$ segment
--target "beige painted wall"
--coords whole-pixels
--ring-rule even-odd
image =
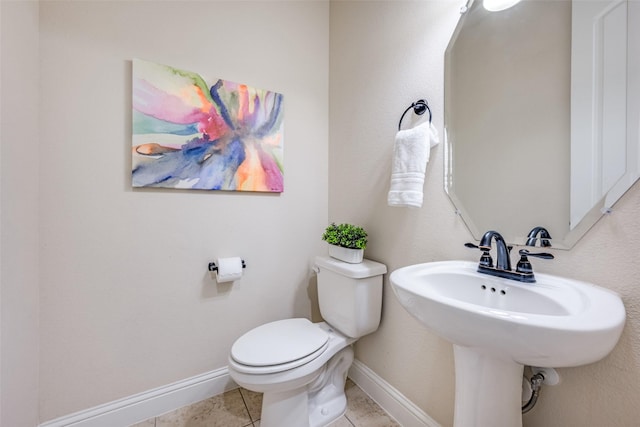
[[[10,427],[34,427],[38,420],[38,239],[38,110],[38,2],[11,2],[1,1],[0,6],[1,74],[0,153],[0,250],[1,256],[0,273],[0,425]]]
[[[443,54],[458,17],[459,2],[434,1],[398,2],[360,2],[335,1],[331,3],[329,221],[351,221],[366,226],[371,236],[366,256],[387,264],[390,270],[413,263],[452,259],[477,260],[477,253],[462,246],[472,239],[443,190],[442,145],[433,148],[426,176],[424,206],[420,209],[391,208],[386,205],[393,141],[400,115],[411,102],[425,96],[431,105],[436,126],[442,133],[443,117]],[[606,360],[588,366],[559,370],[564,382],[556,387],[545,387],[537,407],[523,418],[526,427],[607,426],[627,427],[636,424],[640,416],[640,407],[635,403],[640,392],[639,288],[640,266],[636,259],[640,249],[640,184],[636,184],[615,206],[613,214],[604,218],[570,251],[554,251],[556,259],[550,262],[535,262],[536,270],[594,282],[620,292],[627,308],[628,320],[620,343]],[[355,355],[444,426],[452,425],[454,372],[451,346],[421,326],[400,307],[386,281],[382,325],[377,332],[358,341]]]
[[[329,5],[325,2],[235,2],[47,1],[40,4],[41,134],[40,201],[41,317],[40,340],[40,417],[43,421],[226,366],[230,344],[245,331],[264,322],[294,316],[309,316],[310,259],[323,248],[319,237],[327,222],[328,86]],[[131,59],[135,57],[202,73],[207,78],[222,78],[284,93],[285,107],[285,191],[282,195],[160,190],[131,190]],[[232,286],[216,286],[205,268],[215,257],[242,256],[248,264],[244,278]]]

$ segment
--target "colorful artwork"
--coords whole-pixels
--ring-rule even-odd
[[[210,88],[199,74],[141,60],[133,60],[133,95],[132,182],[134,187],[159,187],[214,190],[274,192],[283,192],[283,96],[278,93],[218,79]]]

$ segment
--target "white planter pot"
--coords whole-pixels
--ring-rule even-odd
[[[354,264],[363,262],[364,249],[355,249],[347,248],[335,245],[329,245],[329,253],[330,257],[338,259],[345,262]]]

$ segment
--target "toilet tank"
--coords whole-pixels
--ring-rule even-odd
[[[357,264],[352,264],[328,257],[318,256],[315,260],[317,275],[318,298],[320,311],[325,321],[330,325],[345,335],[352,338],[358,338],[373,332],[378,328],[381,316],[382,300],[383,274],[387,272],[386,265],[366,259]]]

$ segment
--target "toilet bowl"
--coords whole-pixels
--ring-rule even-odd
[[[385,265],[365,259],[361,264],[349,264],[326,257],[316,257],[315,268],[318,275],[318,295],[320,310],[326,322],[313,323],[304,318],[285,319],[265,324],[246,333],[233,344],[229,357],[229,373],[237,384],[252,391],[263,393],[261,427],[321,427],[329,424],[343,415],[346,410],[346,399],[344,388],[347,372],[353,361],[352,345],[358,338],[376,330],[380,322],[382,291],[382,276],[386,271]]]
[[[350,346],[356,339],[346,337],[333,329],[324,322],[315,324],[304,318],[277,321],[256,328],[266,333],[264,339],[273,338],[275,342],[271,345],[257,348],[253,355],[264,355],[262,349],[267,348],[274,349],[289,337],[296,348],[292,350],[292,358],[300,355],[303,347],[308,354],[290,361],[281,360],[282,363],[258,366],[242,363],[242,350],[249,350],[249,345],[241,350],[234,344],[229,360],[229,369],[232,377],[238,385],[250,390],[263,393],[263,410],[261,416],[261,427],[280,426],[323,426],[340,417],[346,409],[346,399],[341,398],[347,371],[353,360],[353,351]],[[316,338],[307,342],[303,339],[297,341],[305,331]],[[301,335],[289,334],[291,326],[298,331]],[[282,328],[283,333],[278,337],[277,329]],[[314,390],[324,390],[323,394],[314,393]],[[266,331],[264,327],[271,327],[271,331]],[[286,344],[279,349],[285,350]]]

